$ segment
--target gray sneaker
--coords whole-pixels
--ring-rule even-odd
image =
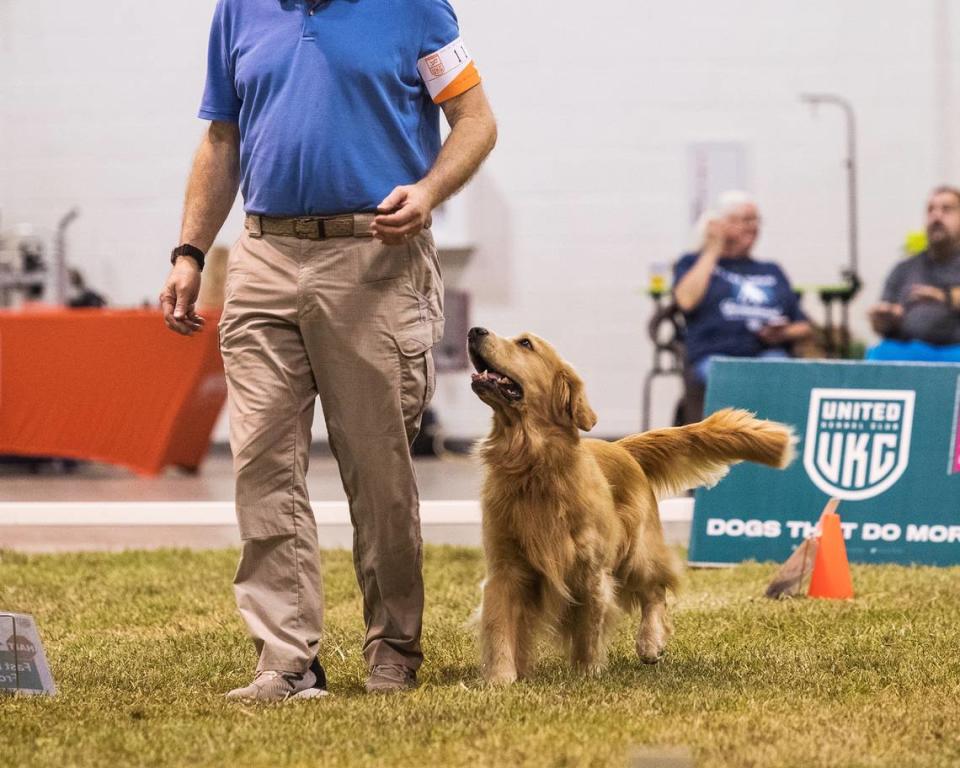
[[[374,665],[364,687],[368,693],[389,693],[412,689],[417,687],[416,671],[401,665]]]
[[[226,699],[265,702],[281,702],[293,699],[310,699],[327,695],[325,674],[318,662],[314,660],[309,669],[302,674],[265,670],[258,672],[252,683],[245,687],[235,689],[226,694]]]

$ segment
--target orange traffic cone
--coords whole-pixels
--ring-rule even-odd
[[[820,521],[820,539],[808,592],[809,597],[836,599],[848,599],[854,596],[853,587],[839,515],[835,511],[839,503],[838,499],[831,499],[823,511]]]

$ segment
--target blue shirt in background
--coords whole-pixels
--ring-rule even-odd
[[[761,342],[756,332],[766,324],[776,321],[798,322],[807,320],[785,274],[776,263],[757,261],[751,258],[720,258],[717,263],[702,301],[692,312],[684,313],[687,327],[686,338],[687,360],[692,367],[712,354],[741,357],[755,357],[771,348]],[[699,256],[698,252],[683,255],[674,268],[674,286],[689,271]]]
[[[459,38],[458,19],[446,0],[218,0],[211,28],[206,85],[199,114],[200,118],[239,123],[241,186],[246,212],[274,216],[296,216],[373,210],[396,185],[413,183],[426,176],[440,149],[439,103],[476,85],[480,78]]]

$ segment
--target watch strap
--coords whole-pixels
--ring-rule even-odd
[[[193,245],[187,244],[182,244],[173,249],[171,255],[171,263],[175,264],[178,257],[183,256],[187,256],[193,258],[197,263],[200,270],[203,271],[205,255],[203,251]]]

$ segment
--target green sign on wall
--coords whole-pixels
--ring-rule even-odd
[[[719,359],[712,367],[706,405],[707,413],[730,406],[752,410],[760,417],[792,424],[799,438],[796,461],[784,471],[740,463],[714,489],[697,491],[689,557],[693,564],[729,564],[749,559],[782,561],[812,532],[823,506],[831,496],[841,499],[840,511],[849,558],[858,562],[891,562],[945,565],[960,563],[960,364],[940,364],[777,361]]]

